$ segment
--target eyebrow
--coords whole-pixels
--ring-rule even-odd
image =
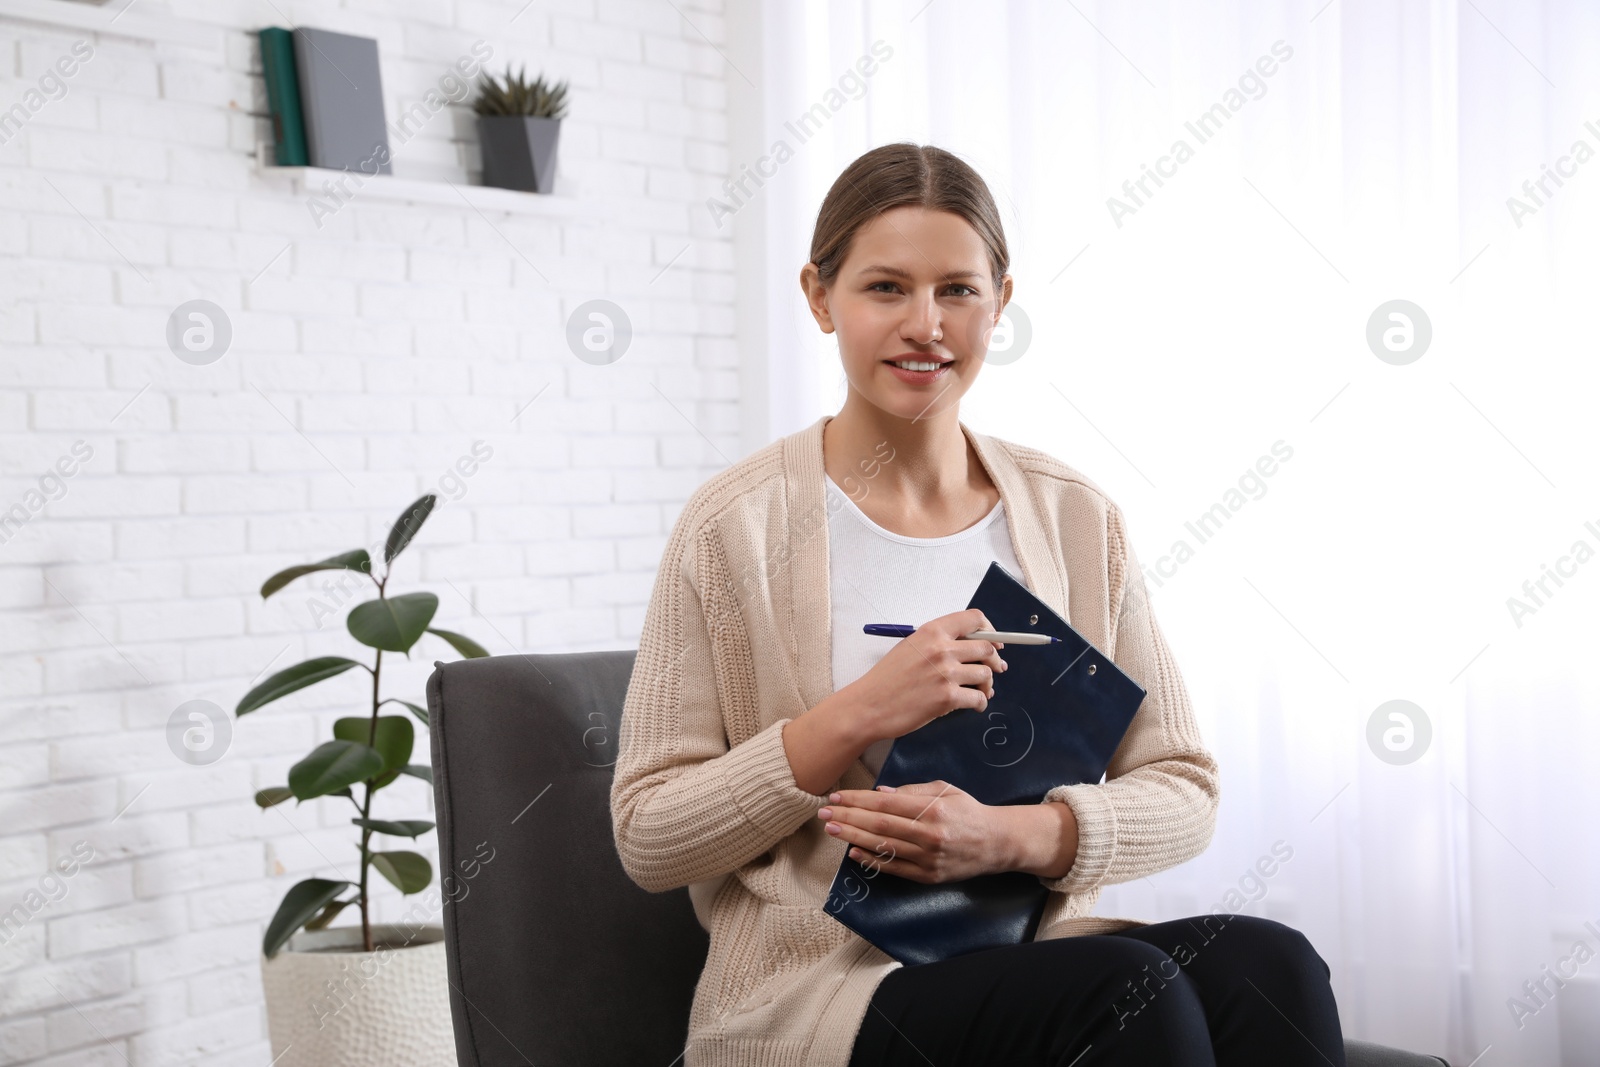
[[[912,280],[912,274],[897,267],[885,265],[871,265],[861,268],[860,274],[879,273],[906,280]],[[968,270],[945,273],[940,276],[947,280],[966,278],[983,278],[982,273]]]

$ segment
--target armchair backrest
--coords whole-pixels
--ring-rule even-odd
[[[566,1066],[615,1063],[671,1065],[684,1051],[690,1003],[709,945],[684,888],[654,895],[639,888],[622,869],[612,835],[609,800],[620,715],[636,652],[627,651],[510,655],[437,663],[427,687],[440,865],[435,888],[446,902],[442,911],[453,1020],[460,1067],[519,1064]]]

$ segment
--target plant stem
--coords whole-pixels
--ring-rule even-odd
[[[362,826],[360,867],[359,902],[362,924],[363,950],[372,953],[374,946],[371,929],[368,891],[371,856],[369,846],[372,830],[367,826]],[[381,701],[379,697],[381,667],[383,650],[378,648],[372,673],[372,710],[368,745],[375,747]],[[362,806],[362,821],[370,820],[374,778],[364,781],[364,796]],[[387,567],[381,581],[374,576],[380,600],[385,598],[385,590],[390,571]]]
[[[369,870],[371,859],[369,848],[371,829],[365,824],[362,828],[359,896],[364,951],[372,952],[374,948],[370,922],[368,888]],[[375,747],[377,726],[380,706],[379,693],[382,653],[381,649],[376,651],[376,658],[373,670],[373,703],[368,745]],[[373,779],[368,778],[364,783],[364,796],[362,806],[362,818],[364,822],[370,819],[373,791]]]

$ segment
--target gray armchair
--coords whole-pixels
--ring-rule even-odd
[[[622,869],[613,845],[608,802],[619,720],[635,652],[626,651],[504,656],[437,663],[427,688],[440,855],[440,893],[447,899],[443,919],[458,1061],[464,1067],[538,1064],[542,1067],[674,1067],[684,1051],[690,1002],[709,945],[684,889],[652,895],[636,886]],[[1438,1067],[1444,1060],[1347,1040],[1348,1067]]]

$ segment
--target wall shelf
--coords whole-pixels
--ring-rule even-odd
[[[258,166],[255,173],[268,180],[280,183],[298,197],[325,196],[328,183],[338,189],[340,181],[361,200],[452,206],[483,211],[565,218],[602,216],[606,211],[605,204],[565,194],[537,194],[458,182],[428,181],[304,166]]]

